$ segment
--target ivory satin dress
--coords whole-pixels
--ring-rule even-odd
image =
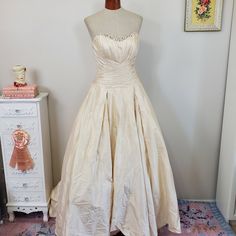
[[[97,62],[97,73],[83,101],[73,125],[66,149],[63,161],[61,179],[51,193],[50,216],[56,216],[56,236],[108,236],[113,231],[119,230],[126,236],[158,236],[158,229],[167,224],[170,231],[177,233],[181,232],[179,212],[173,176],[163,136],[154,110],[135,69],[135,61],[139,46],[139,34],[135,32],[123,38],[117,38],[104,34],[96,35],[92,41],[92,46]]]

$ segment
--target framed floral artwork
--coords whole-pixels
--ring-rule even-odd
[[[221,29],[222,15],[223,4],[223,0],[186,0],[185,21],[185,31],[220,31]]]

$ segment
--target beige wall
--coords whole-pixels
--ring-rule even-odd
[[[226,73],[230,24],[233,0],[227,0],[224,4],[222,32],[213,32],[187,33],[183,31],[184,19],[185,0],[150,0],[146,1],[136,0],[122,1],[124,7],[143,15],[144,19],[141,35],[140,52],[137,61],[137,68],[146,89],[157,113],[165,138],[175,178],[178,196],[182,198],[207,199],[215,198],[215,193],[223,103]],[[104,7],[104,0],[83,1],[73,0],[69,1],[61,0],[41,1],[31,0],[0,0],[0,88],[12,82],[13,76],[11,69],[14,64],[23,64],[27,66],[28,70],[27,76],[30,82],[36,82],[40,87],[42,91],[50,91],[49,101],[54,180],[55,185],[59,179],[64,151],[72,123],[95,74],[95,64],[88,33],[83,21],[84,17]]]

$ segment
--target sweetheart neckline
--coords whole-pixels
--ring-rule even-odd
[[[123,42],[128,39],[136,36],[138,37],[139,35],[139,33],[134,31],[134,32],[131,33],[125,36],[120,37],[116,37],[108,33],[103,34],[101,33],[102,34],[97,34],[93,37],[92,42],[93,43],[100,37],[104,37],[112,40],[116,42]]]

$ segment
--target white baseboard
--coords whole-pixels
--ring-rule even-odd
[[[216,199],[178,199],[181,200],[191,201],[200,202],[216,202]]]
[[[236,226],[236,220],[232,220],[231,222],[230,220],[230,224],[233,226]]]

